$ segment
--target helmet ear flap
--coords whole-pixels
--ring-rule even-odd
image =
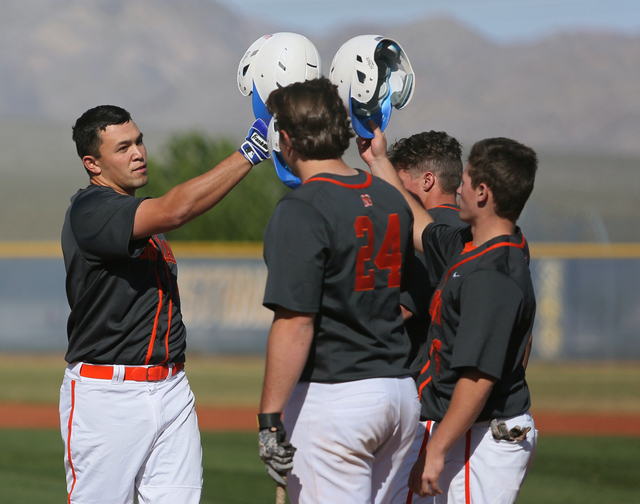
[[[277,121],[277,120],[274,116],[269,125],[267,138],[270,156],[278,176],[284,184],[293,189],[301,185],[301,179],[295,175],[294,175],[282,156],[279,141],[280,136]]]

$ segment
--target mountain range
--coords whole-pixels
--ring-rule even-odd
[[[0,119],[19,119],[68,125],[87,108],[100,103],[122,104],[143,124],[166,130],[200,127],[216,133],[242,134],[251,119],[251,102],[237,91],[236,74],[239,61],[250,44],[262,35],[276,31],[299,31],[294,27],[267,26],[256,18],[243,19],[211,0],[0,0]],[[558,34],[530,44],[495,45],[453,19],[428,18],[400,26],[352,26],[312,38],[322,57],[325,76],[338,46],[355,35],[377,33],[396,39],[408,54],[416,75],[416,92],[409,107],[392,115],[393,132],[402,136],[425,128],[446,130],[466,141],[497,135],[513,136],[539,149],[640,152],[640,37],[584,32]]]
[[[239,142],[253,119],[250,99],[240,95],[236,82],[237,65],[247,48],[262,35],[285,30],[304,34],[297,26],[268,26],[258,17],[240,17],[211,0],[0,0],[0,176],[0,239],[56,239],[69,196],[87,182],[70,140],[70,126],[84,110],[101,103],[114,103],[129,109],[144,134],[153,156],[171,131],[198,129]],[[588,31],[559,33],[537,41],[510,45],[493,43],[452,18],[426,18],[392,26],[356,25],[309,37],[320,51],[326,76],[337,48],[351,37],[372,32],[398,40],[411,60],[417,82],[412,102],[402,111],[394,111],[386,134],[390,140],[428,129],[444,130],[461,140],[466,150],[475,139],[506,135],[526,143],[541,153],[540,181],[534,194],[540,239],[594,240],[593,232],[567,232],[604,220],[612,240],[640,241],[640,228],[635,217],[640,200],[640,181],[636,183],[640,152],[640,37]],[[558,214],[565,215],[568,223],[560,225]],[[347,158],[358,160],[351,148]]]

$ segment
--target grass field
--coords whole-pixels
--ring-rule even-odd
[[[540,436],[536,461],[517,503],[524,504],[640,503],[640,481],[636,464],[640,458],[640,437],[580,437]],[[554,366],[532,363],[527,373],[535,410],[593,413],[600,412],[640,413],[640,364],[592,364]],[[24,503],[34,504],[64,502],[66,495],[63,466],[63,447],[59,432],[55,430],[0,430],[0,500],[3,504]],[[204,503],[229,504],[273,503],[275,488],[257,457],[256,434],[203,432],[204,473]],[[188,361],[188,375],[199,404],[209,406],[252,406],[258,403],[263,370],[263,358],[219,358],[192,356]],[[6,355],[0,355],[3,364],[0,368],[0,400],[44,404],[57,403],[64,367],[63,356]]]
[[[551,365],[532,362],[527,371],[527,378],[531,391],[534,410],[578,412],[592,412],[609,411],[633,413],[640,412],[640,363],[599,363]],[[190,355],[187,361],[187,373],[198,404],[209,406],[252,406],[258,404],[264,368],[264,357],[217,357]],[[43,403],[57,403],[65,365],[62,355],[40,355],[0,354],[0,384],[0,401]]]
[[[531,473],[523,488],[518,504],[580,504],[596,502],[600,504],[640,503],[640,480],[637,476],[637,462],[640,458],[640,439],[618,438],[579,437],[563,438],[554,436],[539,439],[538,452]],[[3,504],[47,504],[64,502],[66,494],[62,461],[62,442],[58,431],[0,430],[0,485]],[[203,504],[270,504],[274,503],[275,485],[267,475],[257,455],[256,435],[249,433],[203,433],[204,477]]]

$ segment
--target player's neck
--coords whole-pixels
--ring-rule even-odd
[[[135,196],[136,190],[135,188],[130,189],[126,189],[122,188],[101,176],[95,176],[90,178],[90,184],[99,186],[104,187],[108,187],[112,188],[116,192],[124,195]]]
[[[439,193],[429,194],[428,198],[423,202],[423,205],[426,210],[432,209],[442,205],[450,205],[457,206],[456,196],[449,194],[444,194],[440,192]]]
[[[495,214],[490,214],[482,214],[476,217],[470,224],[473,237],[473,243],[474,247],[480,246],[498,236],[515,234],[515,223],[507,219],[499,217]]]
[[[352,176],[357,175],[358,171],[350,167],[340,158],[336,159],[320,160],[312,160],[308,159],[304,160],[299,160],[296,164],[296,171],[298,171],[300,179],[303,183],[310,178],[321,173],[327,173],[344,176]]]

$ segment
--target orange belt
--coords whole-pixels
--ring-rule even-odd
[[[125,366],[125,375],[124,380],[131,380],[140,382],[153,381],[158,381],[166,379],[169,375],[169,370],[170,366],[167,364],[148,367],[141,367]],[[84,377],[99,379],[106,379],[111,380],[113,377],[114,366],[109,366],[86,364],[82,364],[80,371],[80,375]],[[177,363],[172,366],[171,377],[184,368],[184,363]]]

